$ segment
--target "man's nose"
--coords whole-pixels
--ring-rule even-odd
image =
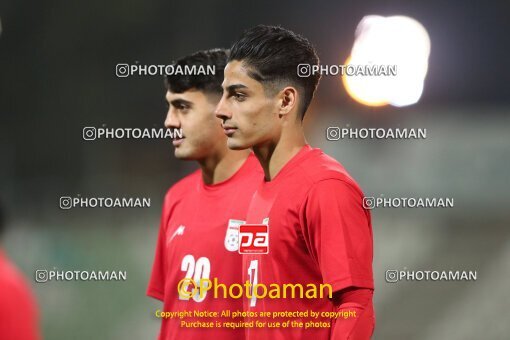
[[[226,101],[225,96],[222,96],[221,100],[220,101],[217,105],[215,110],[215,114],[217,118],[219,118],[223,121],[224,121],[232,117],[231,113],[226,104]]]
[[[175,115],[175,110],[172,108],[170,108],[167,113],[166,120],[165,118],[164,124],[166,128],[180,128],[180,122],[176,114]]]

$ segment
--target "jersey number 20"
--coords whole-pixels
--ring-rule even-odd
[[[209,259],[206,257],[199,257],[196,261],[193,255],[187,254],[183,259],[181,265],[181,271],[186,271],[185,278],[192,278],[196,284],[196,288],[200,286],[200,279],[210,279],[210,271],[211,267]],[[197,292],[192,297],[194,301],[198,302],[202,302],[205,298],[207,294],[207,290],[200,298],[200,293],[197,288]],[[184,286],[183,284],[182,291],[188,291],[189,283]],[[184,297],[179,294],[179,300],[189,300],[189,297]]]

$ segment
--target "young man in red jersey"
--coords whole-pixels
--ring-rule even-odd
[[[237,232],[239,225],[243,223],[247,208],[256,185],[263,177],[263,172],[255,157],[249,150],[233,151],[228,149],[220,120],[215,117],[214,110],[222,92],[221,84],[228,51],[216,49],[198,52],[177,61],[175,65],[183,69],[204,68],[208,65],[215,68],[214,74],[174,75],[166,77],[168,110],[165,126],[171,129],[182,129],[182,138],[173,139],[177,159],[198,161],[200,169],[182,179],[170,188],[165,197],[155,257],[147,294],[164,302],[163,311],[168,312],[185,311],[203,311],[242,310],[242,299],[214,298],[211,292],[189,296],[177,293],[180,280],[191,278],[199,285],[201,279],[218,279],[219,283],[230,284],[241,282],[242,259],[238,252]],[[165,318],[162,323],[159,339],[203,339],[207,338],[228,339],[244,339],[243,329],[213,328],[192,328],[180,327],[180,318]],[[193,292],[193,284],[187,284],[183,289],[188,292]],[[205,321],[202,319],[186,318],[186,321]],[[222,320],[208,317],[207,322]]]
[[[319,61],[313,46],[304,38],[284,28],[261,25],[246,31],[232,47],[225,73],[222,98],[215,112],[220,118],[231,149],[239,150],[252,148],[264,170],[265,180],[261,182],[251,202],[246,219],[247,224],[263,224],[268,226],[268,254],[243,254],[243,281],[267,285],[300,284],[306,289],[307,285],[329,284],[332,288],[332,298],[289,298],[283,299],[257,298],[244,299],[244,311],[261,312],[313,311],[322,316],[337,312],[333,320],[318,318],[326,323],[307,323],[311,318],[302,317],[303,327],[246,328],[246,339],[370,339],[375,323],[372,303],[373,285],[372,263],[373,251],[370,213],[362,207],[363,193],[355,181],[337,161],[307,144],[303,132],[302,121],[319,81],[320,76],[306,73],[306,65],[317,65]]]

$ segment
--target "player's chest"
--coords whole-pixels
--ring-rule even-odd
[[[296,194],[281,192],[275,192],[270,195],[266,192],[258,195],[254,195],[248,210],[246,221],[247,225],[240,227],[240,252],[244,254],[270,254],[274,256],[278,256],[287,254],[288,250],[299,245],[303,242],[303,238],[301,229],[300,210],[299,212],[301,198]],[[268,245],[265,247],[261,246],[258,250],[256,245]],[[248,226],[253,224],[253,228]]]
[[[167,256],[171,258],[180,256],[184,253],[193,253],[202,255],[215,256],[225,255],[229,253],[237,253],[238,247],[238,236],[239,226],[244,223],[243,217],[238,214],[232,214],[232,218],[228,218],[224,216],[214,218],[200,213],[185,215],[176,214],[170,217],[166,225],[165,242]]]

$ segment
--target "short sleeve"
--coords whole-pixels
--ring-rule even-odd
[[[166,239],[166,227],[169,215],[168,210],[168,202],[169,194],[167,194],[165,198],[160,224],[154,259],[152,270],[147,290],[147,295],[162,301],[164,300],[165,274],[166,263],[165,259]]]
[[[373,275],[372,271],[373,245],[370,212],[362,207],[363,193],[354,184],[338,179],[328,179],[316,182],[310,190],[300,211],[301,224],[303,228],[303,234],[307,248],[318,265],[322,274],[323,282],[331,285],[334,292],[352,286],[373,289]]]

